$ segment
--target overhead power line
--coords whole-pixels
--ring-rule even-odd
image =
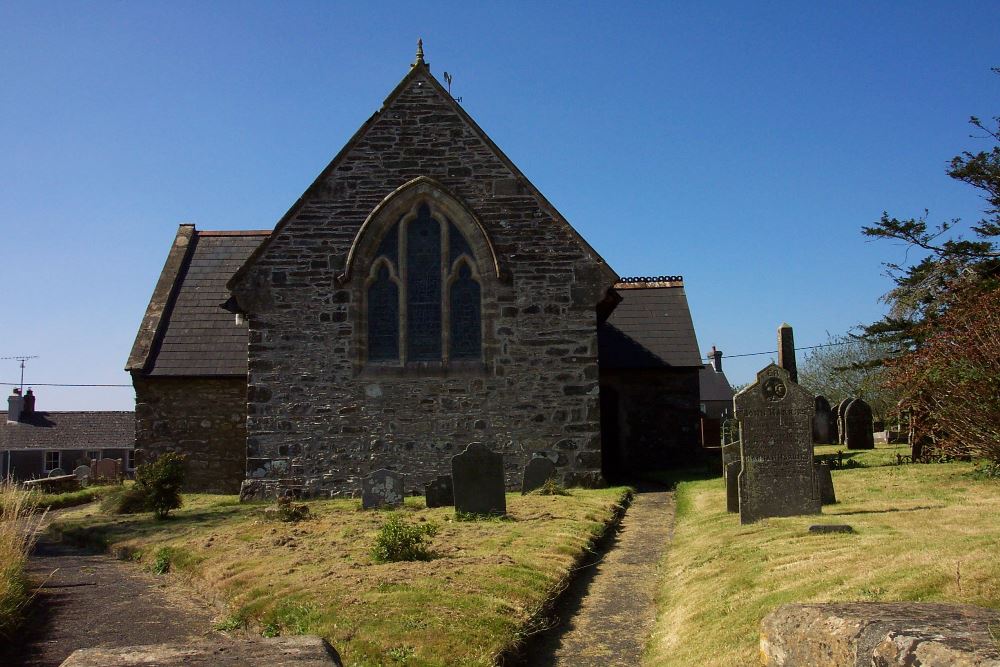
[[[778,350],[766,351],[750,353],[734,354],[727,355],[725,353],[722,358],[732,358],[767,355],[770,354],[775,354],[779,351]],[[854,341],[846,341],[844,342],[831,343],[809,346],[799,347],[793,348],[797,351],[837,346],[848,344]],[[710,360],[713,358],[709,356],[705,360]]]
[[[84,384],[62,383],[28,383],[32,387],[38,387],[42,386],[51,387],[128,387],[130,388],[134,385],[128,384]],[[20,383],[0,382],[0,385],[11,386],[18,386]]]

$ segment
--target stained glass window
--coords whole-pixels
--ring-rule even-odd
[[[440,360],[442,351],[441,298],[441,231],[439,222],[433,218],[427,205],[419,207],[417,218],[410,222],[407,228],[407,268],[406,272],[407,290],[407,339],[408,359],[414,361],[425,361]]]
[[[472,277],[469,266],[464,263],[460,267],[457,279],[452,284],[450,290],[450,357],[454,359],[478,359],[481,353],[480,286]]]
[[[464,253],[472,259],[474,256],[470,247],[466,239],[453,223],[449,223],[449,266]]]
[[[399,306],[398,287],[390,279],[388,268],[383,264],[379,270],[376,281],[370,285],[368,292],[368,359],[373,360],[399,360]]]
[[[380,243],[376,256],[383,256],[389,259],[394,266],[398,266],[398,229],[399,225],[398,222],[388,230]]]

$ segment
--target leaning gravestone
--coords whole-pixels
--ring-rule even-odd
[[[454,505],[454,495],[452,479],[451,475],[442,475],[425,484],[425,499],[426,507],[430,508],[451,506]]]
[[[739,461],[735,461],[727,464],[726,471],[727,511],[733,513],[739,513],[739,495],[738,480],[741,465]]]
[[[814,398],[815,404],[815,412],[812,424],[812,437],[814,443],[823,444],[832,444],[829,419],[831,408],[829,401],[823,395],[819,395]]]
[[[849,397],[842,400],[838,405],[836,411],[836,416],[838,427],[838,439],[837,444],[845,444],[845,435],[844,420],[847,407],[854,399]]]
[[[844,419],[845,436],[844,441],[848,449],[874,449],[875,445],[874,440],[872,411],[869,405],[861,399],[856,399],[848,405]]]
[[[461,453],[452,457],[452,472],[456,512],[487,515],[504,515],[506,511],[505,486],[502,454],[494,452],[481,443],[473,442]]]
[[[525,468],[522,483],[522,487],[521,491],[522,495],[526,494],[543,486],[547,481],[556,477],[556,469],[554,463],[546,457],[536,457],[531,459]]]
[[[90,467],[85,465],[81,465],[74,469],[73,473],[77,478],[81,485],[85,485],[89,482],[91,473]]]
[[[816,464],[816,477],[818,494],[823,505],[837,503],[830,466],[826,461]]]
[[[367,509],[386,507],[397,507],[402,505],[404,500],[403,487],[403,475],[387,469],[379,469],[371,473],[362,480],[362,508]]]
[[[812,423],[814,400],[812,394],[790,379],[787,371],[772,363],[758,373],[756,381],[735,396],[735,416],[741,424],[741,469],[738,480],[740,521],[743,525],[763,518],[821,513],[821,506],[816,486],[813,460]]]

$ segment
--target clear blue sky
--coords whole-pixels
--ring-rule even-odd
[[[903,248],[865,241],[858,230],[887,210],[898,216],[977,219],[982,205],[974,190],[944,176],[947,160],[961,150],[986,145],[969,138],[968,117],[1000,114],[1000,79],[988,69],[1000,63],[1000,2],[933,3],[510,3],[0,2],[0,258],[3,268],[0,356],[31,353],[26,382],[128,383],[122,368],[178,222],[192,222],[205,229],[271,228],[405,73],[420,35],[434,74],[449,71],[466,110],[621,275],[683,274],[702,350],[715,344],[729,355],[774,349],[778,324],[792,323],[798,345],[814,344],[881,315],[878,298],[889,286],[880,262],[904,260]],[[40,409],[131,409],[131,389],[38,389]],[[730,381],[746,382],[768,357],[726,360]],[[0,361],[0,381],[17,380],[17,362]]]

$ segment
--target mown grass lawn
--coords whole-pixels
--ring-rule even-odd
[[[177,571],[193,585],[226,599],[229,613],[218,621],[221,629],[245,627],[267,634],[317,634],[328,638],[349,665],[489,665],[519,641],[593,539],[600,534],[629,490],[621,487],[602,490],[572,490],[570,496],[507,495],[508,520],[455,521],[453,508],[426,509],[421,498],[409,498],[400,513],[409,522],[434,522],[440,529],[430,544],[435,556],[431,561],[376,564],[369,552],[387,511],[362,511],[356,499],[308,502],[312,518],[293,524],[265,519],[262,505],[240,505],[235,497],[190,495],[173,519],[157,522],[149,515],[109,517],[93,507],[69,512],[55,526],[72,537],[128,553],[148,569]]]
[[[725,512],[725,492],[721,479],[684,482],[677,487],[677,519],[673,542],[665,560],[657,628],[647,651],[647,665],[715,665],[727,667],[758,664],[759,621],[768,613],[783,603],[834,601],[931,601],[964,602],[1000,609],[1000,480],[970,478],[972,463],[881,465],[895,460],[895,446],[881,446],[873,451],[856,453],[860,464],[870,466],[832,471],[839,504],[823,508],[823,516],[777,518],[742,527],[736,515]],[[853,526],[857,534],[809,535],[808,526],[817,523],[846,523]]]

